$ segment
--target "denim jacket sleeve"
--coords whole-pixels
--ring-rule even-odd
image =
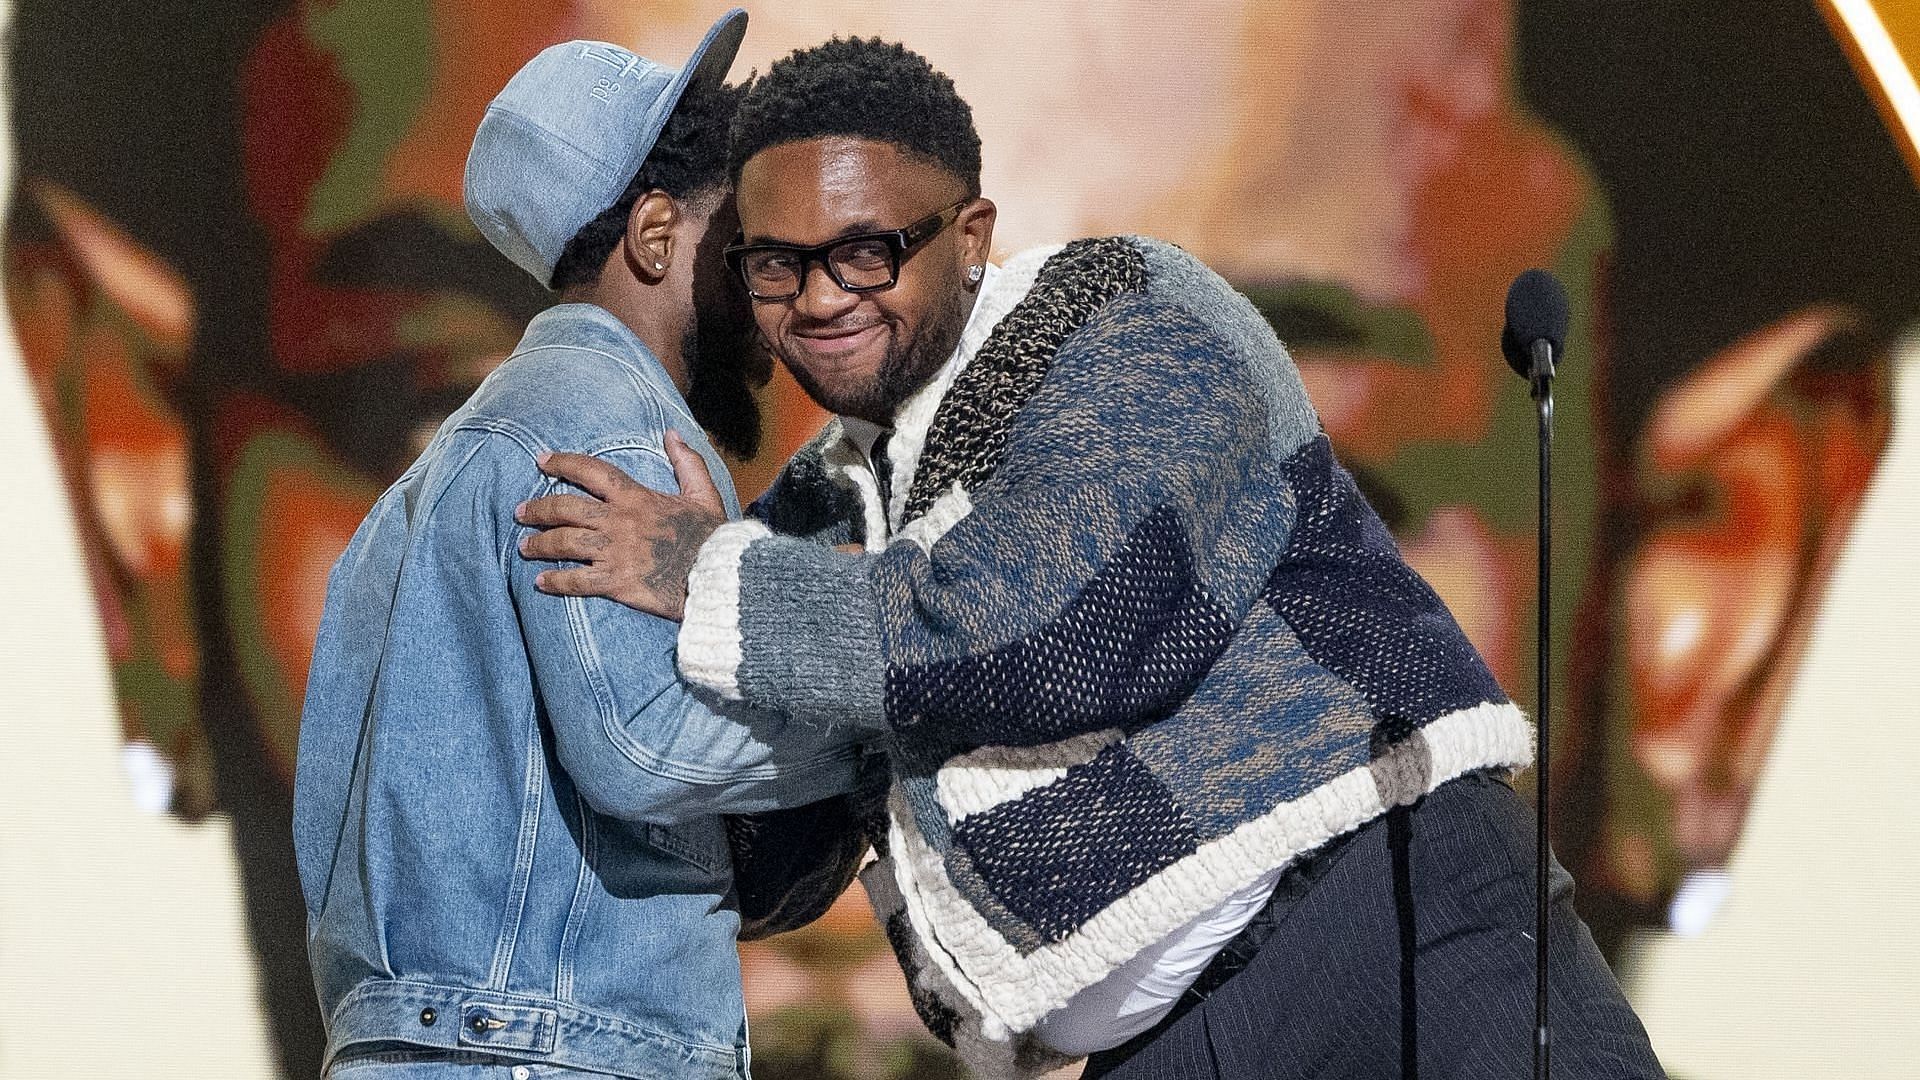
[[[610,816],[670,824],[714,814],[749,813],[800,805],[853,788],[859,756],[850,730],[833,730],[697,694],[678,679],[674,662],[677,625],[606,599],[552,596],[535,589],[534,577],[549,566],[519,557],[517,545],[530,530],[510,521],[516,502],[566,488],[538,473],[531,450],[517,439],[495,431],[474,458],[492,458],[491,468],[472,458],[455,485],[491,485],[491,496],[446,498],[441,505],[468,506],[498,515],[492,523],[473,523],[479,535],[505,535],[499,553],[539,698],[550,722],[559,760],[594,809]],[[660,451],[650,447],[627,446],[598,454],[647,485],[674,491],[671,467]]]

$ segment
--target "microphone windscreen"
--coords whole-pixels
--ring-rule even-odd
[[[1515,278],[1507,293],[1505,309],[1506,320],[1501,342],[1503,353],[1510,367],[1525,378],[1531,369],[1530,347],[1534,341],[1544,339],[1551,342],[1555,363],[1561,358],[1569,322],[1569,303],[1565,292],[1555,276],[1543,269],[1528,269]]]

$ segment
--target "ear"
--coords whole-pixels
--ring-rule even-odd
[[[1782,319],[1725,349],[1667,394],[1655,410],[1638,447],[1637,541],[1624,564],[1624,634],[1632,705],[1634,757],[1671,800],[1673,839],[1682,860],[1694,867],[1723,865],[1735,845],[1827,583],[1887,440],[1891,410],[1890,365],[1884,346],[1868,340],[1845,309],[1818,306]]]
[[[997,208],[991,200],[981,197],[973,200],[961,213],[956,222],[961,238],[962,268],[985,265],[992,253],[992,234],[997,215]]]
[[[629,214],[628,225],[622,244],[622,253],[629,267],[637,278],[647,283],[659,283],[672,267],[677,251],[677,234],[684,217],[678,201],[663,191],[653,190],[638,198]]]
[[[183,368],[193,329],[195,306],[191,290],[180,273],[75,194],[52,182],[35,178],[26,184],[28,193],[45,214],[82,275],[109,305],[123,313],[145,336],[148,356],[172,374]]]

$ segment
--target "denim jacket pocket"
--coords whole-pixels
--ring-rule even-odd
[[[719,818],[697,820],[674,826],[648,822],[645,827],[645,842],[656,850],[680,859],[710,875],[731,874],[731,854],[726,842],[724,826]]]

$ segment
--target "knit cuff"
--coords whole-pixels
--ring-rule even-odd
[[[878,555],[845,553],[811,542],[777,535],[752,545],[740,560],[739,613],[742,659],[737,678],[742,695],[754,705],[819,723],[850,723],[877,731],[886,730],[880,608],[871,576]]]
[[[684,616],[678,638],[678,666],[683,677],[692,684],[711,690],[729,701],[742,699],[737,673],[744,657],[740,626],[740,564],[748,546],[773,534],[759,521],[750,519],[720,525],[703,545],[690,572]]]
[[[705,543],[689,577],[689,595],[679,641],[679,667],[687,681],[762,709],[814,722],[849,723],[879,731],[885,729],[884,674],[878,606],[869,572],[876,556],[844,553],[809,541],[775,535],[755,521],[726,524]]]

